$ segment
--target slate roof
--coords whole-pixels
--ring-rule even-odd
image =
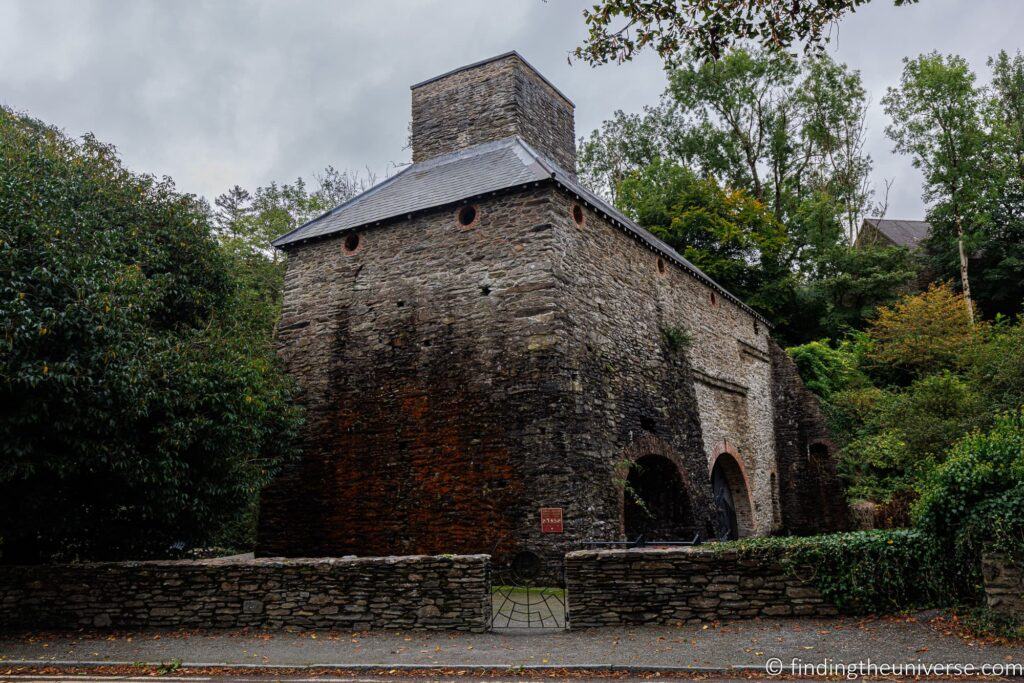
[[[274,240],[273,246],[284,249],[302,242],[363,227],[381,224],[385,221],[456,203],[486,194],[544,183],[554,183],[606,217],[610,222],[738,305],[765,324],[771,326],[765,318],[750,308],[664,242],[634,222],[602,199],[577,183],[575,179],[519,137],[512,137],[485,143],[410,165],[397,174],[339,206]]]
[[[873,227],[879,232],[898,246],[902,246],[912,250],[918,248],[923,240],[927,238],[931,231],[931,224],[925,221],[879,219],[869,218],[864,220],[864,225]]]

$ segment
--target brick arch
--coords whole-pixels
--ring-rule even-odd
[[[755,505],[754,503],[753,490],[744,460],[736,446],[727,440],[723,440],[714,446],[708,468],[709,478],[713,473],[715,468],[722,456],[728,455],[731,462],[736,464],[740,474],[745,494],[743,498],[745,510],[737,504],[737,521],[741,523],[742,529],[748,533],[739,536],[752,535],[755,527],[754,516]],[[733,490],[734,498],[737,491]]]
[[[709,476],[720,456],[724,454],[728,454],[732,456],[738,465],[743,478],[744,484],[751,495],[751,508],[753,508],[752,489],[744,460],[739,451],[734,444],[725,439],[714,446],[708,468]]]
[[[667,442],[649,433],[644,433],[621,451],[619,460],[615,467],[620,467],[622,462],[628,462],[630,467],[639,459],[648,456],[659,456],[664,458],[674,465],[682,483],[685,494],[690,507],[690,515],[695,524],[700,524],[696,502],[700,499],[696,490],[689,472],[679,453]],[[625,531],[625,484],[629,471],[629,466],[616,473],[615,483],[618,489],[618,518],[620,535]]]

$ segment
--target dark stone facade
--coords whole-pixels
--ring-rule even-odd
[[[490,558],[486,556],[446,556],[279,560],[230,558],[210,560],[68,564],[64,565],[0,567],[0,627],[107,628],[235,628],[248,627],[363,630],[372,628],[485,631],[491,625]]]
[[[775,427],[776,455],[779,465],[779,483],[781,511],[785,531],[794,534],[810,534],[822,530],[847,530],[853,527],[852,515],[839,486],[833,444],[828,433],[817,398],[804,386],[795,363],[778,345],[773,343],[771,349]]]
[[[359,252],[346,255],[337,236],[290,250],[278,344],[287,369],[302,383],[307,411],[304,459],[268,488],[262,499],[259,552],[264,555],[382,555],[391,553],[496,552],[525,542],[539,524],[537,503],[572,476],[576,464],[557,457],[563,387],[555,343],[555,283],[551,254],[554,249],[552,192],[548,189],[496,197],[481,205],[477,223],[470,230],[460,227],[451,208],[363,233]]]
[[[815,586],[799,577],[813,572],[787,571],[778,557],[758,558],[744,557],[735,550],[717,550],[711,547],[578,551],[566,555],[566,582],[568,598],[568,621],[572,628],[713,621],[757,617],[802,616],[832,616],[838,613],[837,608],[825,600]]]
[[[465,199],[477,208],[474,223],[464,227],[456,220],[457,205],[442,206],[359,229],[359,249],[347,250],[344,232],[290,245],[278,342],[282,358],[303,389],[308,412],[304,458],[267,489],[262,500],[258,552],[263,555],[375,555],[395,553],[490,552],[501,565],[515,552],[529,548],[560,566],[561,554],[588,539],[618,540],[626,533],[628,482],[646,462],[676,469],[681,492],[641,491],[643,499],[673,500],[673,522],[652,526],[713,534],[722,528],[721,506],[732,506],[738,535],[842,529],[841,497],[829,451],[824,468],[809,469],[809,443],[827,444],[823,423],[785,355],[771,342],[767,323],[699,273],[671,260],[651,244],[624,230],[607,207],[568,192],[553,180]],[[517,132],[560,163],[573,164],[571,104],[514,54],[413,87],[413,159],[422,159]],[[564,533],[542,533],[539,517],[540,507],[563,508]]]

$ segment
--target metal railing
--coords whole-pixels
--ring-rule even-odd
[[[587,540],[583,541],[583,545],[588,549],[601,548],[631,548],[654,547],[694,546],[701,545],[703,541],[701,530],[694,530],[693,535],[686,539],[661,540],[647,539],[644,533],[632,540],[618,541],[609,541]]]

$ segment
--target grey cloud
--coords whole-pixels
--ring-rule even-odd
[[[589,0],[436,0],[184,2],[89,0],[48,1],[0,0],[0,102],[79,134],[89,131],[118,146],[128,164],[138,170],[173,176],[181,189],[212,197],[236,183],[249,187],[309,175],[328,164],[385,173],[390,164],[405,163],[410,84],[454,67],[511,49],[517,49],[577,103],[577,132],[586,134],[617,109],[636,111],[658,99],[665,82],[659,61],[649,54],[632,63],[596,68],[567,63],[567,54],[586,34],[580,15]],[[875,0],[839,26],[833,53],[862,72],[873,99],[870,146],[878,178],[894,178],[889,216],[911,218],[921,216],[920,178],[905,158],[894,157],[884,136],[885,117],[878,103],[886,88],[897,81],[902,57],[936,49],[963,54],[983,74],[985,58],[1001,48],[1018,49],[1017,29],[1024,24],[1024,3],[1014,0],[924,0],[914,7],[894,8],[889,0]]]

